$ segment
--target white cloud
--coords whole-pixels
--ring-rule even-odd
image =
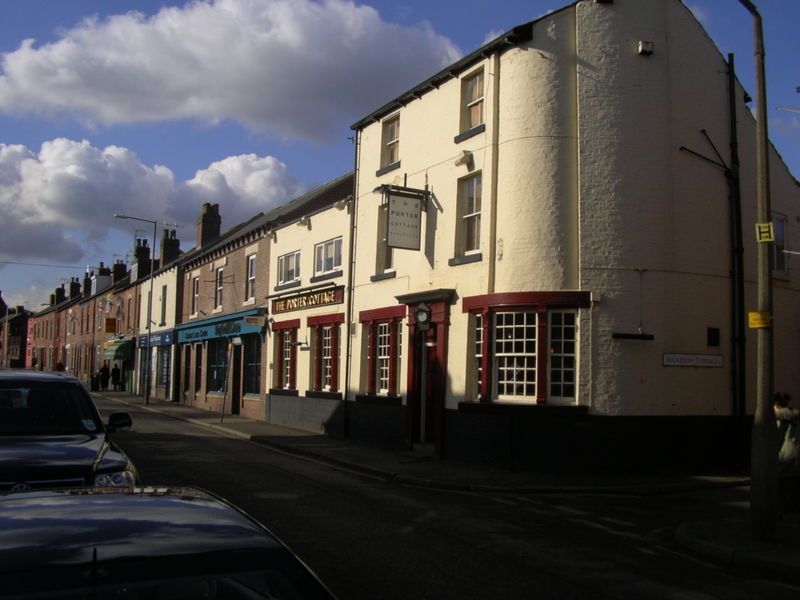
[[[492,41],[504,33],[504,30],[494,29],[488,32],[485,36],[482,43],[484,45]]]
[[[103,20],[89,19],[66,31],[57,42],[38,47],[33,39],[24,41],[16,51],[3,55],[0,82],[0,110],[10,113],[34,113],[46,116],[66,115],[90,124],[112,124],[192,118],[211,123],[231,119],[255,131],[320,141],[461,56],[452,41],[434,32],[428,23],[409,28],[384,22],[375,9],[345,0],[216,0],[190,3],[181,8],[163,8],[151,17],[133,12]]]
[[[131,150],[115,146],[99,149],[84,140],[80,142],[61,138],[44,143],[37,154],[24,146],[0,144],[0,212],[4,218],[4,230],[0,240],[0,260],[56,260],[60,262],[74,262],[87,255],[88,247],[104,240],[111,227],[130,231],[130,222],[114,220],[113,213],[125,213],[183,225],[182,236],[187,243],[194,230],[194,223],[203,202],[218,202],[223,220],[223,229],[250,218],[300,194],[304,189],[287,171],[287,167],[273,156],[261,157],[252,154],[227,157],[196,173],[190,181],[176,182],[172,171],[164,166],[145,166]]]

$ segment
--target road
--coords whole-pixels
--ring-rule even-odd
[[[401,486],[275,451],[250,442],[226,437],[175,419],[106,400],[98,402],[101,411],[128,410],[133,415],[134,429],[116,434],[116,440],[137,464],[144,484],[196,485],[227,498],[268,527],[310,565],[341,599],[366,599],[609,598],[727,599],[800,597],[800,587],[757,573],[744,573],[699,559],[678,548],[671,540],[676,526],[682,522],[739,514],[747,508],[745,489],[648,497],[586,496],[537,496],[510,494],[470,494]]]

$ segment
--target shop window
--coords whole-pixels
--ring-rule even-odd
[[[484,123],[484,74],[483,69],[462,79],[461,132],[466,132]]]
[[[245,300],[250,300],[255,298],[256,267],[256,254],[252,254],[247,257],[247,263]]]
[[[464,256],[480,252],[480,241],[482,192],[482,178],[480,172],[478,174],[462,179],[458,183],[458,197],[457,201],[458,209],[457,213],[456,256]]]
[[[344,320],[344,314],[339,314],[311,317],[307,321],[312,330],[312,388],[316,391],[338,392],[338,375],[340,356],[340,325]]]
[[[278,258],[278,285],[282,285],[294,282],[300,280],[300,252],[296,251],[283,255]]]
[[[156,386],[164,388],[168,386],[169,382],[171,351],[171,346],[158,346],[156,356],[157,361],[156,376]]]
[[[228,360],[228,342],[223,338],[208,340],[207,349],[207,363],[206,392],[217,392],[221,393],[225,391],[225,384],[227,376]]]
[[[278,389],[291,390],[296,390],[297,334],[299,326],[299,319],[285,322],[272,324],[275,341],[275,354],[273,380],[273,387]]]
[[[243,389],[245,394],[260,394],[261,390],[260,378],[261,368],[261,348],[262,346],[260,334],[243,336],[244,371],[243,376]]]
[[[342,259],[342,238],[339,237],[334,239],[315,245],[315,276],[331,273],[341,269]]]
[[[367,368],[366,372],[367,376],[365,384],[367,394],[395,396],[398,392],[398,381],[402,351],[402,319],[405,315],[405,306],[387,308],[361,312],[360,319],[364,328],[366,347],[365,351]]]
[[[199,393],[201,389],[202,379],[202,344],[195,344],[194,347],[195,375],[194,380],[194,389],[195,393]]]

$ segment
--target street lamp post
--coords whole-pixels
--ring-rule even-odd
[[[155,253],[157,229],[157,221],[136,217],[119,214],[114,214],[114,218],[133,220],[149,223],[153,225],[153,244],[151,250],[151,262],[148,303],[147,310],[147,323],[146,325],[147,337],[146,341],[145,376],[144,404],[149,404],[150,393],[151,347],[152,304],[153,296],[153,289],[155,265]]]
[[[759,243],[757,253],[757,308],[760,314],[768,316],[769,323],[766,327],[757,329],[757,352],[756,407],[752,434],[751,455],[751,530],[754,537],[760,540],[770,540],[777,523],[778,513],[778,476],[775,417],[772,402],[774,384],[773,377],[773,306],[769,243]],[[768,157],[769,149],[766,106],[765,60],[762,19],[755,5],[749,0],[739,1],[753,16],[755,66],[757,101],[757,224],[771,223],[770,189]]]

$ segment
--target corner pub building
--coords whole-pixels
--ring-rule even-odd
[[[682,464],[697,467],[733,463],[745,454],[754,401],[755,335],[746,335],[747,310],[755,310],[755,123],[732,68],[686,6],[678,0],[584,0],[512,29],[352,125],[356,133],[356,249],[353,272],[352,373],[349,382],[348,428],[352,437],[460,459],[518,467],[590,468],[601,465],[649,468]],[[776,390],[800,395],[798,273],[782,250],[799,246],[800,186],[771,146],[772,208],[776,234],[773,253],[775,374]],[[739,136],[741,222],[736,224],[726,172],[684,149],[710,154],[709,140],[732,165],[732,136]],[[735,269],[737,239],[743,239],[742,268]]]

